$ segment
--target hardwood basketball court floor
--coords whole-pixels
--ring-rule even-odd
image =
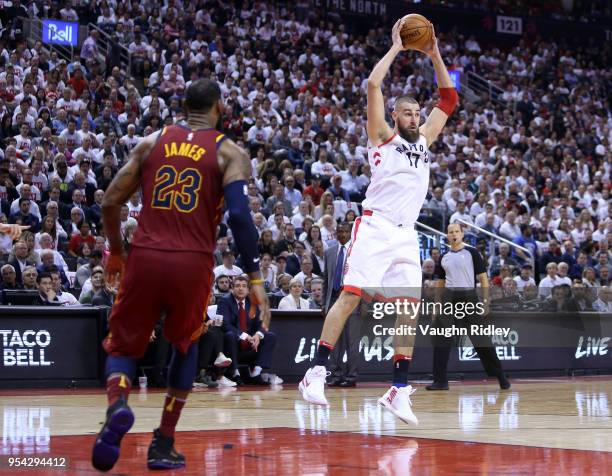
[[[186,469],[160,474],[203,475],[338,475],[553,474],[558,475],[609,474],[612,470],[612,421],[610,417],[610,402],[612,398],[612,376],[563,379],[514,379],[512,390],[502,391],[493,380],[451,384],[449,392],[427,392],[422,384],[416,384],[418,390],[412,397],[414,411],[420,421],[419,427],[407,426],[376,404],[386,389],[385,384],[364,383],[353,389],[327,389],[330,408],[318,407],[302,401],[295,385],[230,389],[197,389],[191,394],[178,427],[176,448],[188,458]],[[102,389],[85,390],[16,390],[0,392],[2,410],[0,460],[0,474],[99,474],[90,465],[90,449],[103,420],[106,399]],[[109,474],[135,475],[146,474],[146,454],[152,431],[159,423],[164,391],[134,389],[129,402],[136,415],[136,423],[123,441],[121,460]],[[65,458],[66,467],[10,468],[10,458]]]

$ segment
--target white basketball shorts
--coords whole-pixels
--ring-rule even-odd
[[[359,295],[368,300],[392,300],[403,298],[421,301],[421,283],[422,279],[418,235],[413,225],[398,225],[376,212],[365,211],[363,216],[358,218],[353,225],[352,239],[344,269],[343,289],[348,292]]]

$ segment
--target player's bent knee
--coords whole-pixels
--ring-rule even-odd
[[[193,384],[193,380],[197,369],[198,349],[197,343],[192,343],[188,349],[186,354],[182,354],[175,349],[174,348],[168,374],[168,386],[175,389],[187,391],[191,390]]]

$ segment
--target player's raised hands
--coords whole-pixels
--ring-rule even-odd
[[[398,48],[402,50],[406,50],[409,48],[404,47],[400,34],[405,21],[403,17],[397,21],[393,27],[392,32],[392,38],[393,46]]]
[[[434,28],[432,24],[432,32],[430,40],[421,48],[415,48],[416,50],[421,52],[425,54],[430,57],[440,56],[440,52],[439,52],[437,40]]]
[[[12,240],[18,240],[21,236],[23,231],[29,229],[31,226],[27,226],[12,224],[0,224],[0,232],[6,234],[10,236]]]

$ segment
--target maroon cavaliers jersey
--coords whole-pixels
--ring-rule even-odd
[[[222,212],[223,200],[222,176],[217,161],[217,149],[226,136],[213,129],[192,130],[185,126],[173,125],[164,128],[148,157],[142,162],[141,183],[143,199],[133,246],[172,251],[192,251],[213,253],[216,245],[216,229]]]

